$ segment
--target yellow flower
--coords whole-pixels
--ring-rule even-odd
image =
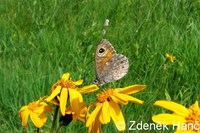
[[[85,123],[86,123],[86,122],[90,115],[88,112],[89,109],[85,106],[85,107],[81,109],[80,113],[79,120]]]
[[[89,127],[89,132],[94,132],[96,133],[101,132],[101,124],[105,124],[109,123],[111,118],[114,122],[116,126],[119,131],[124,131],[125,129],[125,122],[124,117],[121,110],[119,105],[117,104],[122,104],[124,105],[128,103],[128,101],[130,101],[136,103],[143,104],[143,101],[138,99],[131,96],[129,96],[129,94],[133,94],[138,92],[142,90],[147,86],[143,85],[133,85],[131,86],[130,86],[123,88],[112,89],[110,88],[97,95],[97,102],[92,105],[93,107],[95,104],[96,108],[93,111],[88,119],[87,118],[86,126]],[[119,126],[119,123],[121,123],[121,126]]]
[[[22,126],[27,126],[28,119],[30,115],[31,120],[33,123],[37,128],[41,128],[45,123],[47,119],[46,112],[51,112],[52,108],[44,102],[42,102],[43,98],[40,98],[38,101],[30,103],[26,106],[21,107],[20,111],[19,112],[19,116],[22,120]]]
[[[85,102],[81,102],[83,103],[79,103],[78,105],[72,105],[72,107],[70,106],[66,107],[66,112],[65,110],[66,115],[64,116],[61,115],[60,120],[59,120],[61,125],[67,126],[72,120],[76,122],[79,120],[80,120],[84,122],[82,116],[82,115],[86,116],[86,113],[82,112],[86,109],[87,109],[86,104]]]
[[[95,84],[88,86],[86,86],[82,88],[78,88],[77,86],[82,84],[83,82],[83,80],[79,80],[75,82],[70,79],[70,74],[68,73],[64,73],[60,81],[59,79],[52,87],[51,91],[52,91],[51,95],[47,98],[46,99],[47,102],[49,102],[53,100],[56,96],[59,103],[59,104],[62,116],[63,115],[65,115],[66,105],[68,100],[70,101],[70,105],[74,104],[77,105],[81,102],[83,102],[83,99],[81,94],[83,94],[91,92],[98,90],[97,84],[96,86]]]
[[[75,106],[75,104],[71,106],[73,107],[70,107],[70,106],[66,108],[66,112],[64,112],[68,115],[72,114],[72,120],[76,122],[78,120],[82,120],[81,115],[86,107],[86,103],[85,102],[81,102],[83,103],[79,103],[78,105],[76,104]]]
[[[165,124],[170,125],[177,126],[177,128],[176,133],[199,133],[200,131],[200,109],[197,101],[192,105],[188,108],[185,107],[177,103],[171,101],[159,100],[154,103],[154,105],[159,106],[172,111],[174,113],[172,114],[166,114],[168,113],[159,114],[155,116],[152,117],[152,120],[156,123]]]
[[[177,58],[176,57],[171,55],[168,53],[167,52],[165,56],[169,59],[170,59],[171,62],[175,62],[173,61]]]

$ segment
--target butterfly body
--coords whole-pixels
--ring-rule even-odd
[[[105,39],[102,39],[100,43],[98,45],[96,51],[95,62],[96,60],[96,78],[94,82],[95,83],[101,85],[105,84],[105,83],[120,79],[127,74],[129,65],[127,57],[121,54],[117,54],[111,43]]]

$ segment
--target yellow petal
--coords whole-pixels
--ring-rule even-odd
[[[82,102],[83,102],[83,98],[80,92],[76,91],[77,90],[71,89],[69,87],[68,91],[69,89],[69,93],[70,103],[72,103],[74,99],[79,99],[79,103]]]
[[[152,117],[153,122],[163,124],[171,125],[175,125],[181,123],[185,123],[186,121],[184,117],[182,116],[181,116],[174,114],[159,114]]]
[[[34,109],[34,112],[40,114],[45,111],[45,106],[49,106],[46,104],[48,103],[42,102],[37,103],[40,105],[38,107]]]
[[[19,113],[19,114],[23,111],[28,109],[28,106],[24,106],[20,108]]]
[[[43,96],[42,98],[41,96],[39,100],[41,101],[45,100],[48,96]]]
[[[36,113],[41,114],[43,111],[44,113],[44,106],[40,106],[34,109],[35,114]]]
[[[44,107],[44,111],[47,112],[52,112],[52,106],[48,105]]]
[[[81,99],[82,101],[82,97],[79,92],[76,91],[72,89],[69,89],[69,92],[70,96],[69,94],[70,100],[70,104],[72,109],[75,113],[74,117],[73,115],[73,120],[76,121],[77,121],[80,115],[80,112],[82,107],[81,106],[81,102],[83,101],[80,102]],[[79,95],[81,98],[77,97]]]
[[[164,55],[169,58],[171,56],[167,53]]]
[[[114,102],[122,104],[127,104],[128,102],[128,101],[125,97],[124,98],[122,94],[116,92],[115,94],[110,97],[112,98]]]
[[[59,101],[58,100],[60,99],[56,100],[54,99],[49,102],[49,103],[59,106]]]
[[[185,117],[189,115],[190,111],[189,113],[189,110],[180,104],[170,101],[162,100],[158,100],[160,101],[157,101],[153,104],[156,106],[160,106],[161,107],[172,111],[178,115],[183,116]]]
[[[67,88],[63,88],[61,91],[60,98],[60,110],[62,115],[64,116],[65,114],[66,105],[68,97],[68,92]]]
[[[22,120],[22,126],[27,126],[28,118],[30,114],[30,111],[27,109],[28,110],[24,110],[19,113],[19,116]]]
[[[102,133],[101,127],[101,123],[99,119],[94,119],[96,120],[92,123],[93,124],[89,126],[88,129],[88,133]],[[96,118],[99,118],[100,117],[100,113],[98,114],[97,114]]]
[[[69,115],[69,114],[73,114],[75,113],[71,111],[73,110],[67,108],[65,112],[65,113]]]
[[[61,90],[61,86],[59,86],[61,85],[57,86],[55,90],[52,92],[50,96],[45,99],[48,103],[49,102],[59,94]]]
[[[101,104],[97,104],[96,108],[94,110],[91,114],[86,123],[86,127],[88,127],[96,120],[94,119],[99,119],[96,117],[98,113],[101,113],[99,112],[102,107],[103,104],[99,103]]]
[[[124,87],[122,90],[121,88],[119,92],[121,93],[128,94],[132,94],[136,93],[145,89],[146,85],[131,85],[133,86]]]
[[[35,113],[41,114],[43,112],[51,112],[52,111],[52,107],[51,106],[46,104],[47,103],[41,102],[39,107],[34,110]]]
[[[46,122],[47,118],[46,114],[44,113],[43,113],[39,115],[39,117],[43,122],[44,124]]]
[[[102,133],[101,128],[101,123],[99,119],[96,119],[94,123],[93,128],[94,132],[92,133]],[[97,117],[99,117],[98,115]]]
[[[81,94],[83,94],[93,92],[99,89],[97,85],[96,84],[92,84],[94,85],[85,86],[82,88],[78,90]]]
[[[198,101],[195,101],[195,103],[189,107],[189,109],[197,111],[200,111],[198,103]]]
[[[141,100],[131,96],[124,94],[122,94],[123,97],[129,101],[140,104],[143,104],[145,102]]]
[[[44,124],[46,122],[45,118],[41,119],[38,115],[39,114],[32,113],[31,112],[30,117],[33,123],[37,128],[41,128]]]
[[[79,105],[80,103],[78,98],[74,99],[73,100],[71,103],[71,106],[72,110],[76,113],[74,114],[78,114],[79,116],[80,112],[80,106]]]
[[[105,101],[102,106],[101,113],[99,118],[102,124],[106,124],[110,122],[110,118],[109,105],[108,101]]]
[[[70,76],[70,73],[66,73],[64,74],[63,74],[61,79],[64,80],[69,80]]]
[[[82,102],[80,103],[80,107],[81,111],[82,109],[86,110],[85,109],[87,110],[86,106],[87,106],[86,102]]]
[[[75,82],[73,82],[73,83],[78,86],[79,84],[80,86],[83,82],[83,80],[79,80]]]
[[[79,106],[80,110],[79,120],[83,121],[85,124],[85,120],[87,117],[87,112],[88,110],[86,106],[87,106],[85,102],[82,102],[79,104],[80,108]]]
[[[79,118],[79,120],[85,123],[86,123],[87,118],[91,115],[89,113],[89,108],[87,108],[87,106],[85,102],[83,102],[80,104],[81,108],[80,106],[81,110]],[[91,104],[90,107],[92,106]]]
[[[47,106],[48,104],[44,102],[41,101],[39,104],[41,106]]]
[[[124,131],[125,129],[125,122],[124,117],[118,104],[114,102],[111,100],[109,103],[110,106],[109,107],[111,117],[113,120],[116,126],[119,131]]]

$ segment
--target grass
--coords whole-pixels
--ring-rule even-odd
[[[101,32],[106,18],[110,19],[110,25],[104,38],[108,39],[113,45],[118,53],[121,53],[129,57],[130,67],[128,74],[121,80],[105,85],[105,88],[109,86],[116,87],[122,87],[134,84],[146,84],[148,88],[134,96],[145,101],[145,105],[138,105],[130,103],[126,106],[122,106],[123,113],[127,122],[133,120],[151,123],[151,116],[166,111],[152,105],[156,100],[165,99],[171,100],[182,104],[186,106],[193,104],[196,100],[200,101],[200,45],[200,24],[200,0],[167,1],[161,0],[153,1],[149,0],[111,1],[85,1],[78,2],[62,0],[58,1],[48,0],[36,0],[30,1],[16,0],[1,0],[0,3],[0,102],[0,132],[33,132],[35,129],[30,122],[28,129],[23,129],[18,114],[20,107],[49,93],[50,88],[60,77],[64,72],[70,72],[74,80],[84,79],[84,85],[90,85],[95,77],[95,68],[94,55],[97,44],[102,38]],[[77,123],[71,123],[67,128],[63,128],[60,132],[86,132],[85,124]],[[174,63],[168,62],[166,71],[163,68],[166,52],[177,57]],[[102,126],[103,132],[115,132],[117,131],[113,123]],[[89,94],[84,96],[85,101],[93,102],[95,98],[95,94]],[[50,130],[50,119],[43,129],[45,132]],[[156,132],[154,131],[136,131],[139,132]],[[137,132],[126,129],[126,132]]]

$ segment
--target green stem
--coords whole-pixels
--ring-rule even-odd
[[[55,129],[57,116],[59,108],[59,106],[56,106],[54,115],[52,124],[50,133],[53,133],[54,129]]]
[[[40,128],[37,128],[37,133],[40,133]]]
[[[62,127],[59,123],[59,126],[56,131],[56,133],[59,133],[61,127]]]

